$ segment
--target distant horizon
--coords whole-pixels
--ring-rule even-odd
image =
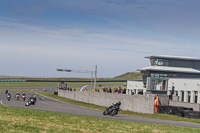
[[[91,77],[43,77],[45,76],[38,77],[24,76],[13,76],[9,75],[11,76],[5,75],[0,75],[0,78],[6,77],[11,78],[84,78],[91,79]],[[97,75],[97,78],[114,78],[118,76],[122,75],[124,74],[121,74],[113,77],[98,77]],[[134,71],[133,72],[139,73],[141,72]],[[130,72],[128,72],[124,73],[125,74]],[[93,77],[94,79],[94,76]]]

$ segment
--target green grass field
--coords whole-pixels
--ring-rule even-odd
[[[132,132],[147,133],[164,132],[169,133],[186,133],[193,132],[195,133],[200,132],[200,129],[194,128],[180,127],[167,125],[151,124],[124,121],[108,119],[99,118],[84,116],[64,114],[60,113],[44,111],[35,110],[22,108],[11,107],[0,105],[0,132],[25,133],[45,133],[49,132],[56,133],[54,132],[73,133],[91,133],[95,132],[96,133],[113,132],[128,133]]]
[[[51,86],[58,86],[58,83],[60,82],[0,82],[0,87],[36,87]],[[97,86],[100,85],[102,86],[107,85],[122,85],[127,82],[97,82]],[[91,85],[91,83],[89,82],[66,82],[68,86],[76,85],[80,85],[82,86],[87,85]]]

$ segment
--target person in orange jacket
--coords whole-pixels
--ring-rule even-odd
[[[156,95],[156,99],[154,100],[155,112],[157,114],[159,104],[158,95]]]

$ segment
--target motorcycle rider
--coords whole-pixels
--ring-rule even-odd
[[[18,91],[15,96],[16,96],[16,100],[18,96],[19,99],[20,95]]]
[[[16,95],[20,95],[18,91],[16,94]]]
[[[111,106],[107,108],[107,111],[113,107],[117,106],[118,104],[120,107],[121,103],[119,100],[117,103],[112,103],[112,105]]]
[[[8,93],[8,89],[6,89],[5,91],[6,95]]]
[[[23,98],[24,95],[26,99],[26,97],[25,93],[23,93],[21,97]]]
[[[107,108],[106,106],[104,113],[103,111],[103,115],[109,115],[113,116],[118,114],[118,111],[120,111],[120,107],[121,103],[119,100],[117,103],[111,103],[113,104],[109,107]]]
[[[7,96],[11,96],[10,92],[7,92]]]
[[[10,92],[7,92],[6,96],[9,101],[11,99],[11,95]]]
[[[31,104],[33,104],[33,106],[36,102],[36,95],[32,96],[34,97],[29,97],[27,101],[27,103],[29,103],[29,105],[26,104],[25,105],[25,106],[29,106]]]
[[[36,95],[34,95],[34,100],[36,104]]]

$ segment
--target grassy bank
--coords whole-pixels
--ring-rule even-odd
[[[105,132],[118,132],[122,133],[135,132],[145,132],[147,133],[152,132],[152,133],[159,132],[174,133],[181,132],[179,133],[194,132],[200,132],[200,129],[193,128],[181,127],[167,125],[151,124],[123,121],[108,119],[97,118],[84,116],[64,114],[60,113],[44,111],[40,111],[36,110],[22,108],[10,107],[0,105],[0,132],[30,132],[35,133],[40,132],[38,133],[55,132],[82,132],[86,133],[91,132],[91,133],[96,132],[100,133]]]

